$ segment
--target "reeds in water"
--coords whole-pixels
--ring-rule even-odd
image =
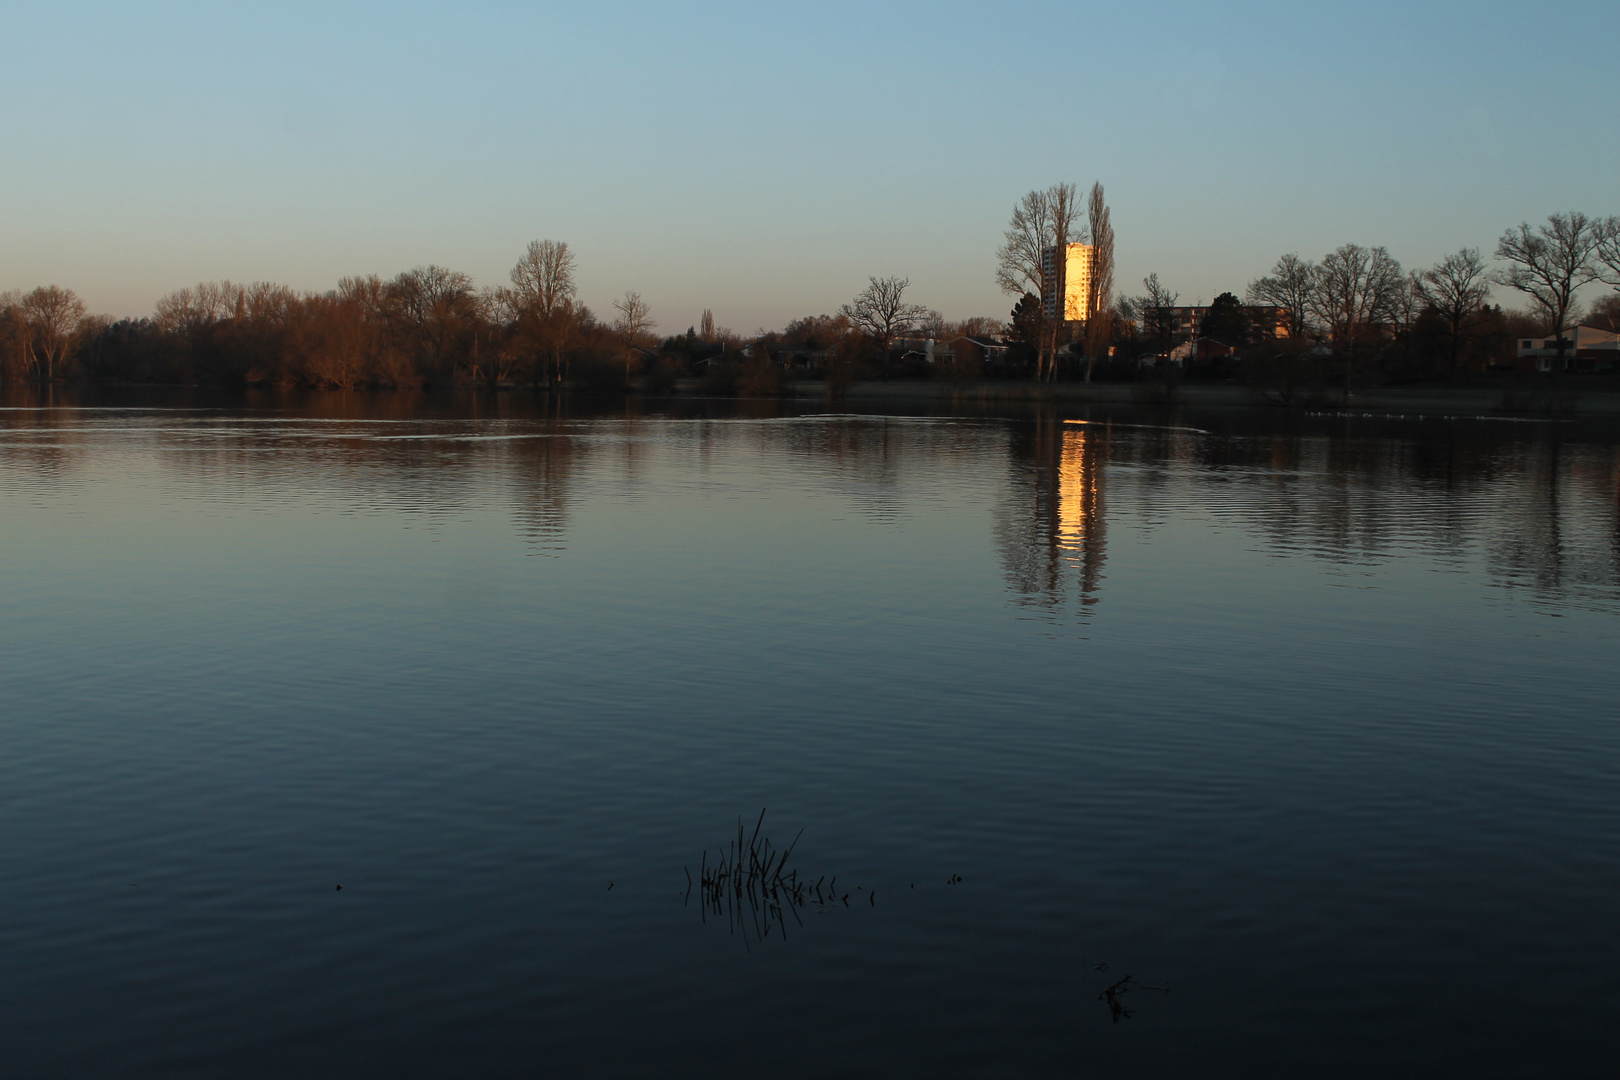
[[[712,863],[707,849],[700,858],[700,872],[696,882],[703,921],[710,915],[726,920],[730,932],[764,941],[774,930],[785,939],[789,917],[802,928],[799,910],[813,905],[849,904],[849,894],[837,891],[837,879],[823,876],[812,882],[788,862],[803,832],[802,828],[785,850],[777,848],[762,831],[766,811],[764,807],[750,834],[739,816],[736,837],[727,841]],[[689,903],[694,882],[687,867]],[[875,907],[875,893],[867,893],[868,904]]]

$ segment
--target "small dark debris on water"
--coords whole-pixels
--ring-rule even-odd
[[[962,882],[963,878],[958,874],[954,874],[947,880],[947,884],[953,885]]]
[[[1122,1019],[1128,1019],[1135,1015],[1135,1010],[1128,1008],[1124,1000],[1124,995],[1136,990],[1149,990],[1169,992],[1170,986],[1135,983],[1133,975],[1127,975],[1104,989],[1097,999],[1106,1003],[1110,1011],[1112,1021],[1116,1023]],[[1099,965],[1099,968],[1106,968],[1106,965]]]
[[[342,891],[343,887],[340,883],[336,887],[336,891]]]
[[[614,882],[610,880],[607,886],[608,891],[612,890],[614,886]]]

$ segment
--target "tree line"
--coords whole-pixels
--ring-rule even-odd
[[[1343,245],[1314,262],[1289,253],[1238,295],[1223,292],[1209,305],[1197,332],[1262,364],[1334,366],[1347,384],[1366,373],[1450,374],[1512,360],[1515,342],[1526,335],[1556,338],[1559,369],[1568,343],[1565,333],[1579,319],[1620,332],[1620,293],[1610,292],[1582,313],[1576,296],[1587,284],[1604,283],[1620,291],[1620,217],[1595,218],[1572,210],[1551,215],[1543,225],[1522,224],[1503,233],[1494,251],[1499,267],[1493,270],[1477,248],[1465,248],[1426,268],[1406,271],[1384,246]],[[1164,355],[1187,337],[1179,296],[1151,272],[1138,295],[1113,297],[1114,236],[1100,182],[1094,185],[1082,211],[1074,184],[1062,183],[1026,194],[1015,206],[996,259],[996,282],[1017,299],[1007,327],[1037,379],[1051,379],[1065,357],[1075,375],[1089,380],[1099,364],[1116,370]],[[1060,278],[1043,270],[1043,255],[1073,242],[1093,244],[1093,270],[1086,318],[1051,314],[1056,305],[1046,291],[1062,285]],[[1517,292],[1528,302],[1528,312],[1506,311],[1488,301],[1493,283]]]
[[[864,376],[915,373],[926,357],[897,347],[902,339],[1001,332],[1001,324],[986,317],[955,323],[907,298],[910,280],[896,275],[869,278],[869,286],[835,313],[794,319],[783,329],[746,338],[716,323],[709,309],[685,334],[657,339],[650,304],[633,290],[613,302],[613,317],[599,317],[577,296],[577,259],[565,241],[532,241],[499,288],[478,288],[467,274],[432,265],[413,269],[388,280],[375,276],[345,278],[331,291],[302,293],[275,283],[204,282],[160,297],[150,318],[114,320],[89,314],[73,291],[49,285],[26,293],[0,294],[0,380],[75,378],[151,383],[261,384],[326,388],[478,385],[623,390],[635,379],[645,390],[668,390],[682,376],[700,376],[710,392],[768,395],[782,392],[790,372],[821,376],[840,386]]]
[[[1382,246],[1342,245],[1314,262],[1293,254],[1282,255],[1269,273],[1249,283],[1245,294],[1248,305],[1280,309],[1281,325],[1250,326],[1230,344],[1269,345],[1260,351],[1274,360],[1301,362],[1307,355],[1335,363],[1347,386],[1355,377],[1388,368],[1415,374],[1449,374],[1511,362],[1517,341],[1528,336],[1555,338],[1558,369],[1563,369],[1569,329],[1580,320],[1620,332],[1620,293],[1609,292],[1583,313],[1576,300],[1582,287],[1603,282],[1620,291],[1620,217],[1592,218],[1579,211],[1551,214],[1543,225],[1523,223],[1504,232],[1493,251],[1498,264],[1494,270],[1476,247],[1465,247],[1426,268],[1407,270]],[[1506,311],[1488,301],[1492,284],[1520,293],[1528,303],[1528,311]],[[1147,282],[1149,295],[1136,304],[1150,324],[1164,301]],[[1236,308],[1236,297],[1223,298]]]
[[[1470,344],[1507,321],[1486,302],[1493,283],[1521,293],[1529,303],[1528,319],[1517,323],[1522,332],[1555,338],[1559,368],[1569,343],[1565,333],[1580,315],[1576,302],[1578,292],[1586,285],[1602,281],[1620,290],[1620,217],[1594,219],[1578,211],[1553,214],[1538,227],[1525,222],[1503,233],[1494,251],[1502,266],[1492,271],[1476,247],[1463,248],[1427,268],[1405,272],[1385,248],[1345,244],[1314,264],[1292,254],[1281,257],[1271,273],[1249,284],[1249,302],[1277,306],[1287,311],[1290,337],[1328,342],[1349,358],[1377,352],[1387,344],[1421,332],[1425,321],[1445,341],[1444,371],[1456,372]],[[1585,317],[1620,330],[1620,295],[1611,294],[1599,300]]]
[[[710,311],[683,335],[657,339],[649,306],[637,292],[626,292],[602,318],[577,298],[575,255],[564,241],[531,242],[499,288],[481,288],[461,272],[426,265],[385,280],[377,276],[345,278],[331,291],[302,293],[274,283],[205,282],[164,295],[149,318],[116,320],[90,314],[74,292],[53,285],[0,295],[0,379],[86,378],[135,382],[274,384],[319,387],[466,385],[623,389],[636,379],[648,390],[670,389],[680,376],[701,376],[710,392],[774,395],[793,374],[824,377],[836,389],[860,377],[927,375],[969,380],[986,373],[944,349],[923,351],[923,338],[942,344],[964,336],[1000,337],[1010,343],[998,373],[1041,380],[1129,375],[1186,336],[1178,321],[1179,297],[1152,273],[1138,296],[1114,296],[1114,228],[1100,182],[1083,197],[1072,182],[1030,192],[1016,203],[996,259],[995,281],[1018,300],[1006,320],[979,317],[953,322],[908,297],[909,278],[871,276],[866,289],[832,314],[812,315],[748,339],[715,324]],[[1349,386],[1361,374],[1453,373],[1512,356],[1517,337],[1556,336],[1561,360],[1567,330],[1578,318],[1620,330],[1620,293],[1610,293],[1583,314],[1578,294],[1594,282],[1620,288],[1620,217],[1595,218],[1573,211],[1507,230],[1496,245],[1494,271],[1476,248],[1465,248],[1426,268],[1406,272],[1386,248],[1345,244],[1314,262],[1289,253],[1243,291],[1218,295],[1203,318],[1199,333],[1240,351],[1254,378],[1325,379],[1329,368]],[[1049,316],[1060,280],[1042,267],[1047,253],[1073,242],[1092,245],[1085,309]],[[1492,283],[1519,292],[1529,302],[1529,313],[1505,311],[1486,302]]]
[[[419,267],[387,280],[374,276],[344,278],[332,291],[302,293],[275,283],[204,282],[160,297],[150,318],[116,320],[87,316],[84,303],[70,290],[49,286],[0,296],[0,378],[68,376],[145,382],[265,383],[343,388],[362,386],[411,387],[460,383],[498,384],[517,381],[546,386],[570,378],[587,383],[621,383],[639,348],[651,341],[652,320],[647,302],[632,291],[613,302],[614,316],[602,319],[577,299],[576,259],[565,242],[542,240],[531,243],[510,272],[508,286],[481,289],[464,273],[436,266]]]

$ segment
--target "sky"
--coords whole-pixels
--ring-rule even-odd
[[[0,38],[0,290],[54,283],[77,290],[94,312],[140,316],[164,293],[205,280],[270,281],[321,292],[348,275],[394,273],[435,262],[498,286],[530,239],[565,240],[577,255],[581,298],[600,312],[627,289],[642,293],[664,333],[682,332],[710,307],[718,323],[744,333],[838,308],[875,276],[908,276],[911,298],[952,317],[1005,316],[1013,301],[994,287],[994,254],[1015,201],[1057,181],[1104,184],[1116,231],[1118,292],[1154,271],[1189,304],[1243,288],[1288,251],[1315,258],[1345,242],[1385,246],[1409,268],[1469,245],[1489,251],[1505,228],[1564,209],[1620,215],[1620,4],[1591,2],[1137,3],[346,3],[9,3]]]

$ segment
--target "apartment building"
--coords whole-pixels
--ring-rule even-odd
[[[1060,318],[1059,300],[1061,296],[1061,318],[1065,321],[1083,321],[1090,317],[1092,280],[1095,255],[1094,245],[1070,242],[1060,250],[1056,245],[1043,250],[1042,270],[1043,313],[1048,320]]]
[[[1190,342],[1202,336],[1204,319],[1211,310],[1209,306],[1184,306],[1164,309],[1162,332],[1173,341]],[[1254,330],[1269,331],[1271,337],[1285,338],[1289,336],[1289,322],[1287,310],[1282,307],[1245,305],[1242,309],[1253,334]],[[1228,346],[1241,343],[1227,342]]]

